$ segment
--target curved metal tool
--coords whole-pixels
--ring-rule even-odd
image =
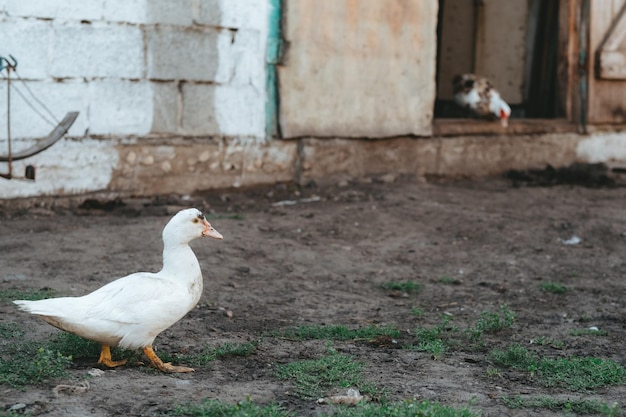
[[[7,82],[7,138],[8,152],[5,156],[0,154],[0,162],[8,162],[8,173],[0,173],[0,178],[11,179],[20,179],[35,180],[35,169],[32,165],[26,166],[25,177],[14,176],[12,162],[19,160],[24,159],[37,154],[45,150],[62,138],[73,124],[79,113],[77,112],[68,112],[65,117],[53,130],[47,137],[40,140],[34,145],[26,149],[16,153],[12,152],[11,139],[11,71],[17,72],[18,61],[11,54],[8,58],[0,56],[0,71],[6,70],[7,74],[6,78]],[[47,111],[47,108],[33,95],[33,96]],[[20,78],[18,73],[18,80]]]
[[[39,141],[34,145],[22,151],[13,153],[9,156],[0,154],[0,162],[7,162],[10,160],[15,161],[24,159],[40,153],[50,147],[64,136],[72,125],[78,116],[80,112],[68,112],[62,121],[51,131],[49,135]]]

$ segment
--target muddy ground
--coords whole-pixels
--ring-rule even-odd
[[[103,207],[93,202],[78,209],[0,210],[0,289],[52,288],[60,295],[81,295],[130,272],[159,270],[161,254],[160,231],[177,206],[197,206],[213,216],[212,224],[225,236],[225,241],[201,240],[192,243],[203,269],[205,288],[199,307],[156,339],[156,348],[172,355],[227,343],[260,342],[254,355],[219,359],[191,374],[169,376],[131,366],[106,371],[103,376],[91,378],[88,392],[54,395],[52,389],[59,383],[76,383],[76,379],[50,382],[21,390],[0,384],[0,409],[21,403],[28,414],[58,416],[153,416],[171,410],[173,403],[198,402],[207,397],[234,403],[247,398],[259,403],[278,402],[301,415],[320,415],[329,407],[294,397],[290,382],[278,380],[273,373],[276,365],[323,355],[327,349],[325,341],[296,341],[264,336],[269,332],[301,325],[393,326],[404,331],[397,344],[415,343],[413,329],[437,325],[446,313],[460,329],[472,325],[483,311],[497,311],[503,303],[518,316],[511,329],[487,336],[485,350],[452,350],[441,356],[362,341],[332,342],[335,348],[364,362],[367,380],[388,390],[390,400],[429,399],[453,406],[471,405],[485,416],[541,416],[562,415],[544,410],[511,410],[503,404],[501,397],[548,395],[564,398],[591,398],[625,405],[625,385],[576,394],[561,388],[543,388],[526,375],[501,369],[500,376],[488,375],[487,350],[517,342],[545,356],[560,357],[593,355],[626,364],[626,301],[624,291],[626,272],[626,187],[585,187],[578,185],[537,186],[531,178],[501,179],[478,182],[432,183],[386,177],[379,181],[343,184],[327,188],[280,186],[243,192],[212,192],[184,199],[127,200]],[[1,301],[0,321],[17,323],[29,329],[28,337],[40,342],[54,336],[57,330]],[[380,288],[381,283],[410,280],[423,284],[420,292],[412,296]],[[569,289],[564,295],[541,291],[541,282],[558,282]],[[593,326],[607,332],[605,336],[572,336],[570,331]],[[92,363],[74,362],[71,374],[80,378],[96,365]],[[564,342],[561,349],[529,343],[543,336]],[[569,246],[562,241],[578,236],[581,243]],[[423,317],[412,313],[412,308],[422,309]],[[288,199],[296,204],[277,203]]]

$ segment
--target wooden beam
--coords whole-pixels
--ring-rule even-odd
[[[598,53],[598,75],[600,79],[617,80],[626,80],[626,51],[623,46],[626,39],[626,3],[625,3],[615,17]]]
[[[599,74],[600,78],[610,80],[626,80],[626,51],[612,51],[602,50],[599,55]]]

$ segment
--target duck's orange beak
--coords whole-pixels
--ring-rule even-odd
[[[205,227],[202,233],[203,238],[204,237],[211,237],[217,239],[223,239],[223,236],[215,229],[214,229],[206,219],[203,220]]]
[[[503,110],[501,110],[500,113],[500,121],[502,126],[506,128],[507,126],[508,128],[508,123],[509,115]]]

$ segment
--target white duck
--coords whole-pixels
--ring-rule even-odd
[[[100,343],[102,347],[98,363],[108,367],[122,366],[126,361],[112,361],[110,347],[120,347],[130,349],[142,349],[153,367],[165,372],[193,372],[192,368],[163,363],[153,350],[152,344],[157,335],[177,322],[199,302],[203,288],[203,280],[199,263],[188,242],[204,236],[223,240],[222,235],[211,226],[200,210],[192,209],[181,210],[169,221],[163,230],[163,268],[157,273],[139,272],[118,279],[89,294],[79,297],[67,297],[30,301],[20,300],[14,301],[20,309],[39,316],[48,323],[60,329]]]
[[[493,86],[488,79],[471,74],[463,74],[454,77],[453,84],[454,100],[459,106],[472,109],[479,116],[499,119],[503,127],[507,127],[509,118],[511,114],[511,108],[502,98],[499,92]]]

